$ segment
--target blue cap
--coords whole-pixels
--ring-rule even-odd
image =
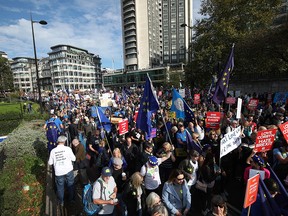
[[[150,156],[148,160],[149,164],[152,166],[157,166],[158,164],[158,158],[154,156]]]
[[[258,164],[260,166],[265,166],[264,160],[260,157],[258,155],[254,155],[252,158],[253,162]]]
[[[102,176],[106,176],[104,177],[108,176],[112,176],[112,172],[110,168],[108,167],[104,167],[101,172]]]

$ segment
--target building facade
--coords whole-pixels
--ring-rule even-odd
[[[188,52],[192,39],[192,25],[193,1],[189,0],[162,0],[162,24],[163,46],[163,61],[164,65],[175,65],[188,62],[189,60]]]
[[[123,45],[124,67],[125,71],[141,70],[166,65],[184,63],[188,61],[188,51],[191,40],[192,32],[191,28],[192,24],[192,9],[193,1],[189,0],[121,0],[122,18]],[[191,27],[181,27],[182,23]]]
[[[32,71],[35,71],[35,60],[34,58],[24,57],[17,57],[12,59],[11,65],[11,69],[13,73],[13,80],[14,88],[24,92],[33,92],[34,90],[33,85],[34,87],[33,81],[34,80],[36,84],[36,74],[33,80],[33,73]]]
[[[83,49],[68,45],[57,45],[52,47],[51,48],[52,52],[48,53],[49,57],[50,70],[51,74],[52,87],[54,91],[61,89],[88,89],[101,88],[102,84],[101,73],[101,58]]]

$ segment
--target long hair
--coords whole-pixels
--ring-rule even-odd
[[[143,177],[141,176],[140,172],[135,172],[131,177],[131,182],[134,188],[136,188],[140,187],[143,181]]]
[[[177,177],[179,175],[184,175],[183,171],[179,169],[173,169],[169,177],[167,182],[172,183],[173,183],[173,182]]]
[[[119,154],[119,158],[122,159],[122,155],[120,149],[119,148],[115,148],[113,151],[113,156],[115,157],[114,153],[118,153]]]
[[[146,200],[146,204],[148,209],[151,209],[155,206],[156,202],[155,203],[157,197],[158,198],[160,199],[160,196],[154,192],[152,192],[147,196]]]

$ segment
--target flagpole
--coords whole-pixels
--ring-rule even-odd
[[[161,116],[163,120],[165,127],[168,137],[170,144],[174,146],[174,145],[171,140],[170,134],[167,127],[165,119],[164,119],[162,111],[160,112],[161,114]]]
[[[98,107],[97,105],[96,112],[97,110],[97,115],[101,125],[105,132],[104,133],[105,138],[107,142],[110,153],[112,157],[113,157],[113,156],[110,146],[109,142],[107,138],[105,129],[103,123],[102,123],[100,115],[99,114]]]

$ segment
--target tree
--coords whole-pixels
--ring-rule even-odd
[[[4,58],[5,57],[0,57],[0,91],[5,91],[10,90],[14,88],[13,85],[13,73],[12,73],[8,59]]]
[[[272,1],[268,0],[205,0],[202,2],[200,14],[205,17],[201,20],[196,21],[196,25],[193,27],[195,32],[192,44],[192,53],[193,59],[186,67],[185,72],[186,80],[194,80],[195,85],[202,88],[211,82],[212,75],[217,74],[221,70],[225,63],[229,54],[232,44],[235,43],[235,62],[238,68],[238,58],[245,58],[244,53],[238,52],[240,46],[243,52],[245,48],[244,43],[248,44],[248,39],[255,38],[261,33],[270,31],[270,28],[277,11],[280,6],[281,0]],[[253,44],[249,44],[249,47],[253,48]],[[246,66],[250,63],[248,58]],[[253,51],[249,54],[253,55]]]

